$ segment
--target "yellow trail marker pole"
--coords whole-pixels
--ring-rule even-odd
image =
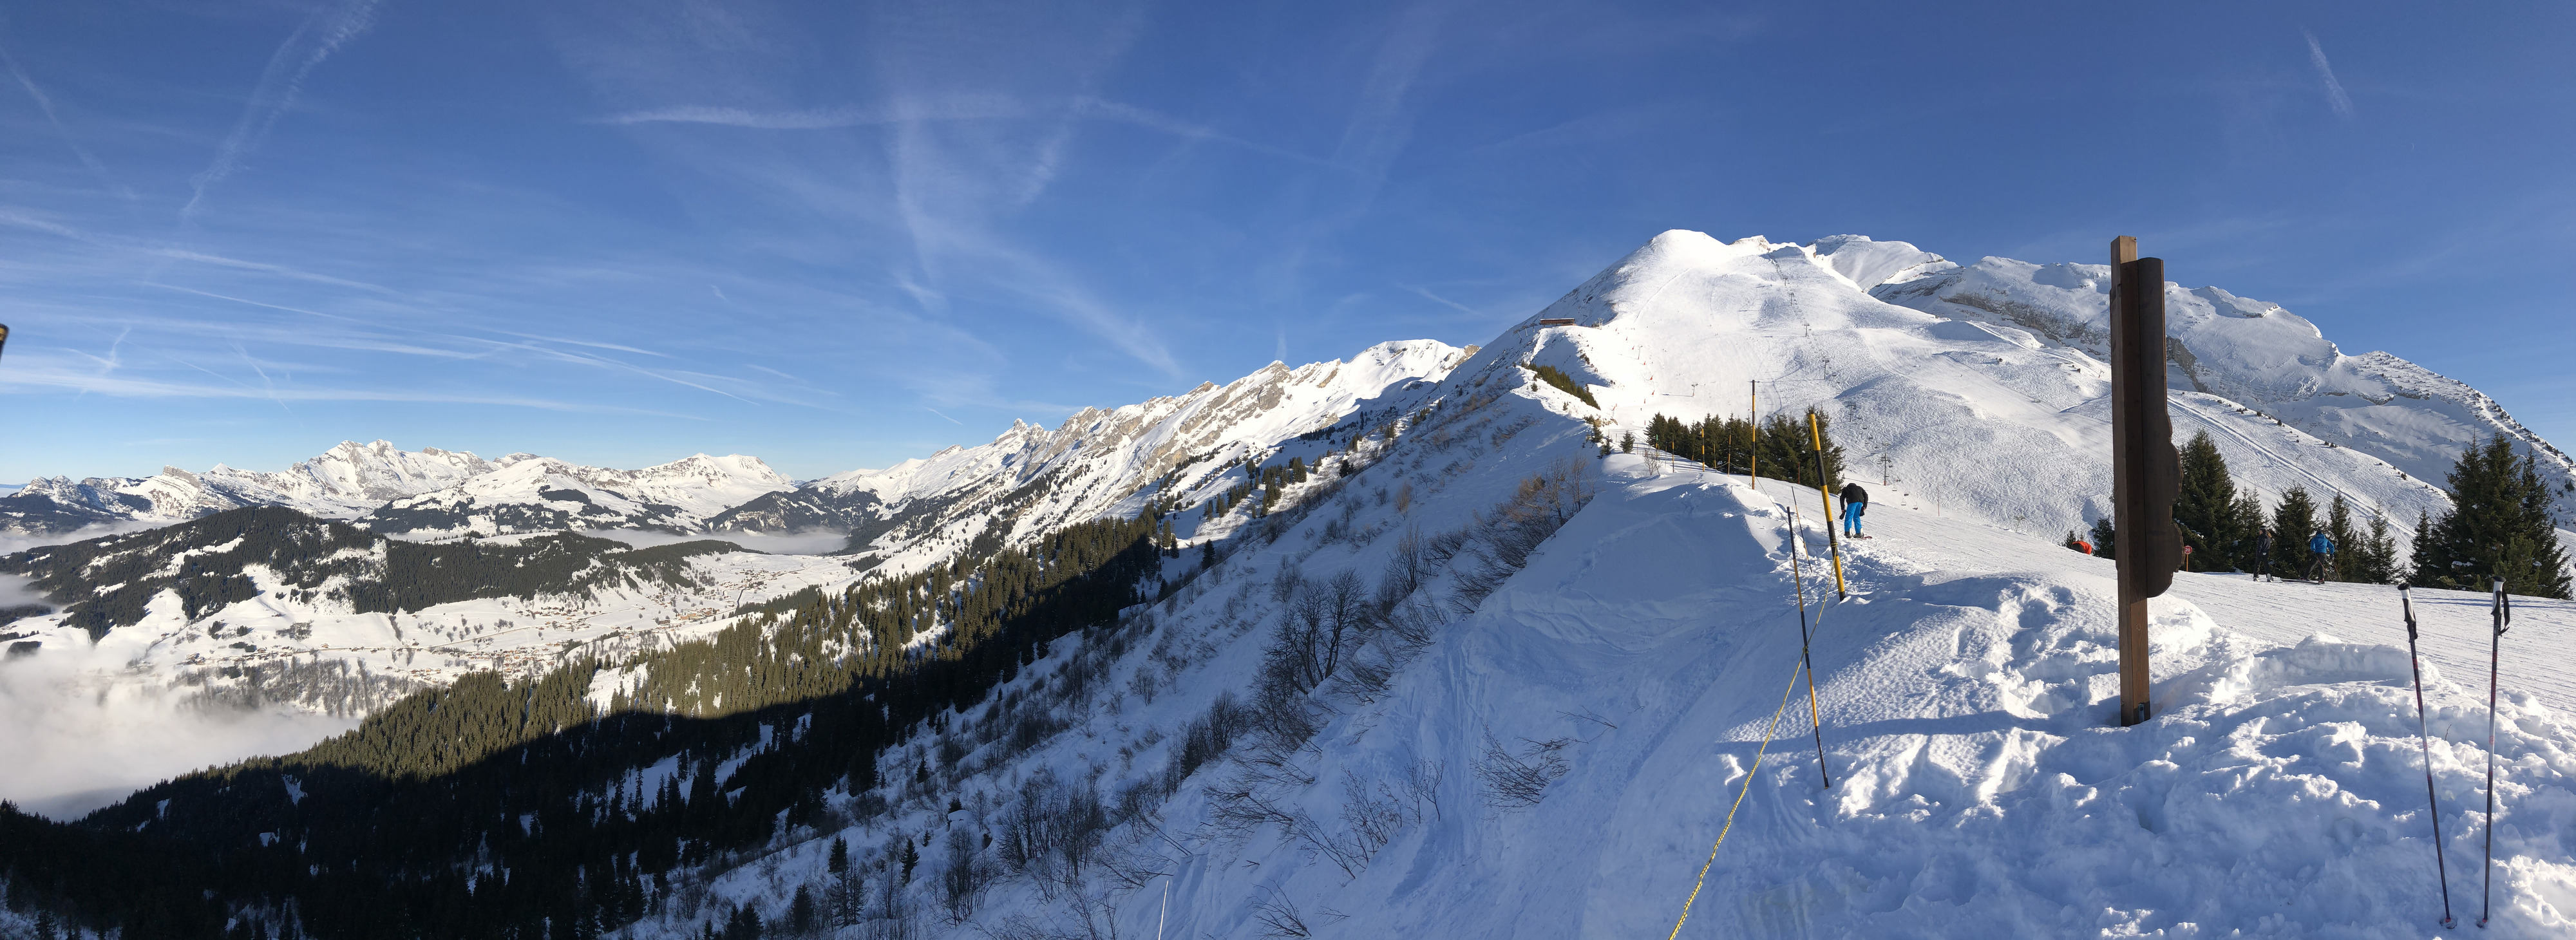
[[[1815,448],[1817,471],[1819,476],[1818,489],[1824,504],[1829,541],[1833,554],[1833,563],[1838,599],[1848,598],[1839,552],[1839,543],[1834,524],[1833,507],[1826,469],[1825,454],[1822,444],[1819,418],[1815,411],[1810,410],[1808,414],[1810,419],[1811,435]]]

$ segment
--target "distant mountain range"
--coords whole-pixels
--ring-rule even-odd
[[[136,478],[41,478],[0,499],[0,533],[57,534],[104,523],[176,523],[239,507],[288,507],[314,517],[352,521],[379,533],[420,537],[487,535],[572,529],[642,528],[695,532],[708,517],[761,494],[792,489],[793,483],[754,457],[699,455],[636,470],[589,467],[520,452],[490,461],[469,452],[428,449],[408,452],[380,439],[367,445],[349,441],[278,473],[244,471],[220,465],[201,474],[169,466],[155,476]]]
[[[637,470],[590,467],[519,452],[491,461],[466,452],[347,442],[280,472],[165,469],[145,478],[41,478],[0,496],[0,533],[55,535],[105,523],[169,524],[244,506],[281,506],[410,539],[594,529],[649,529],[681,534],[846,531],[845,553],[923,565],[980,535],[1011,540],[1114,512],[1133,513],[1150,494],[1205,499],[1204,485],[1252,463],[1287,459],[1293,439],[1385,420],[1476,352],[1425,339],[1382,343],[1344,361],[1269,366],[1232,382],[1112,409],[1085,409],[1051,429],[1019,422],[989,443],[797,484],[753,457],[700,455]],[[1594,386],[1611,422],[1639,426],[1655,412],[1687,417],[1741,413],[1757,380],[1765,411],[1828,405],[1866,475],[1988,512],[1998,521],[2076,528],[2107,510],[2108,466],[2099,460],[2101,362],[2107,351],[2104,266],[1988,258],[1964,266],[1909,244],[1845,235],[1800,245],[1669,232],[1558,301],[1547,315],[1588,325],[1621,314],[1692,319],[1691,338],[1738,350],[1687,370],[1664,364],[1678,349],[1619,351],[1634,368],[1618,368],[1564,335],[1525,354]],[[2347,356],[2304,317],[2215,288],[2166,285],[2177,433],[2211,430],[2245,482],[2270,495],[2292,486],[2339,494],[2402,525],[2444,499],[2434,485],[2468,441],[2502,435],[2536,456],[2565,516],[2576,517],[2576,463],[2474,388],[2382,351]],[[1772,275],[1759,285],[1706,274],[1748,259]],[[1658,275],[1665,280],[1634,297],[1608,292]],[[2055,474],[1994,473],[2005,458]],[[1889,317],[1900,307],[1938,318],[1929,325]],[[2289,454],[2295,448],[2342,449],[2314,460]],[[1794,321],[1797,338],[1754,337]],[[1506,341],[1532,334],[1535,322],[1505,332]]]
[[[1052,429],[1021,422],[981,447],[953,447],[881,470],[853,470],[797,486],[755,457],[698,455],[636,471],[590,467],[523,453],[488,461],[471,453],[346,442],[280,473],[255,473],[222,466],[199,474],[172,467],[144,478],[39,479],[0,500],[0,533],[57,534],[112,523],[170,524],[236,508],[277,505],[389,535],[431,539],[571,530],[642,529],[687,533],[845,531],[852,536],[844,551],[928,561],[988,531],[1034,534],[1122,508],[1133,512],[1147,487],[1177,474],[1198,480],[1267,457],[1285,440],[1334,427],[1389,391],[1435,382],[1472,351],[1429,340],[1381,343],[1353,357],[1291,368],[1279,362],[1222,386],[1209,382],[1182,394],[1112,409],[1084,409]]]

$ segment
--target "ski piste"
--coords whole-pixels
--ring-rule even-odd
[[[2398,588],[2409,644],[2410,667],[2419,716],[2419,743],[2422,749],[2428,797],[2428,815],[2434,831],[2433,843],[2443,904],[2442,926],[2448,930],[2456,927],[2448,893],[2445,855],[2446,847],[2440,835],[2438,797],[2433,776],[2429,747],[2429,725],[2423,689],[2418,641],[2419,631],[2417,620],[2412,610],[2409,586],[2401,584]]]
[[[2485,857],[2483,865],[2482,911],[2477,925],[2482,929],[2487,926],[2491,915],[2493,827],[2495,796],[2494,787],[2496,708],[2501,638],[2510,626],[2512,611],[2504,580],[2497,576],[2492,582],[2493,588],[2491,614],[2493,620],[2490,663],[2489,734],[2487,747],[2485,845]]]

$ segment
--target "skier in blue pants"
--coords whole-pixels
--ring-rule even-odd
[[[1862,518],[1868,499],[1865,489],[1855,482],[1847,484],[1841,492],[1843,504],[1843,520],[1846,537],[1858,539],[1869,537],[1862,533]]]

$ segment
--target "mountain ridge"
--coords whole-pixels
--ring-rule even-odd
[[[2447,793],[2476,788],[2481,744],[2458,733],[2419,753],[2387,585],[2259,585],[2238,574],[2183,572],[2153,613],[2154,719],[2117,729],[2112,564],[2057,545],[2056,530],[2099,512],[2107,487],[2107,374],[2087,343],[2081,270],[1995,267],[1996,294],[1940,287],[1956,266],[1891,242],[1782,244],[1671,231],[1480,347],[1394,349],[1374,367],[1274,365],[1220,387],[1008,430],[991,443],[786,492],[846,494],[887,529],[857,547],[865,573],[742,604],[711,634],[568,660],[504,688],[493,674],[423,693],[357,733],[376,769],[470,763],[462,775],[325,774],[321,751],[171,780],[74,828],[259,866],[262,880],[171,895],[208,915],[300,916],[319,934],[702,936],[821,912],[840,936],[1330,935],[1336,929],[1434,938],[1646,934],[1689,910],[1749,934],[2184,935],[2257,922],[2272,932],[2395,936],[2433,913],[2424,860],[2423,772]],[[2336,416],[2350,446],[2277,419],[2345,359],[2312,352],[2289,316],[2204,288],[2177,319],[2195,341],[2168,374],[2179,431],[2210,430],[2244,485],[2266,499],[2296,485],[2393,517],[2448,498],[2371,450],[2399,412]],[[1737,415],[1739,386],[1760,382],[1764,417],[1817,410],[1870,498],[1872,541],[1831,541],[1830,496],[1780,479],[1747,479],[1619,444],[1653,416]],[[2576,861],[2546,825],[2479,830],[2468,800],[2435,805],[2457,852],[2489,835],[2502,855],[2499,936],[2554,936]],[[2576,682],[2534,669],[2504,699],[2501,780],[2517,807],[2566,806]],[[2447,669],[2486,665],[2481,597],[2422,589],[2427,661]],[[2551,656],[2576,646],[2576,607],[2523,602],[2515,643]],[[2474,691],[2425,673],[2438,721],[2475,718]],[[1048,586],[1079,588],[1080,605],[1044,609]],[[488,723],[498,749],[451,749]]]

